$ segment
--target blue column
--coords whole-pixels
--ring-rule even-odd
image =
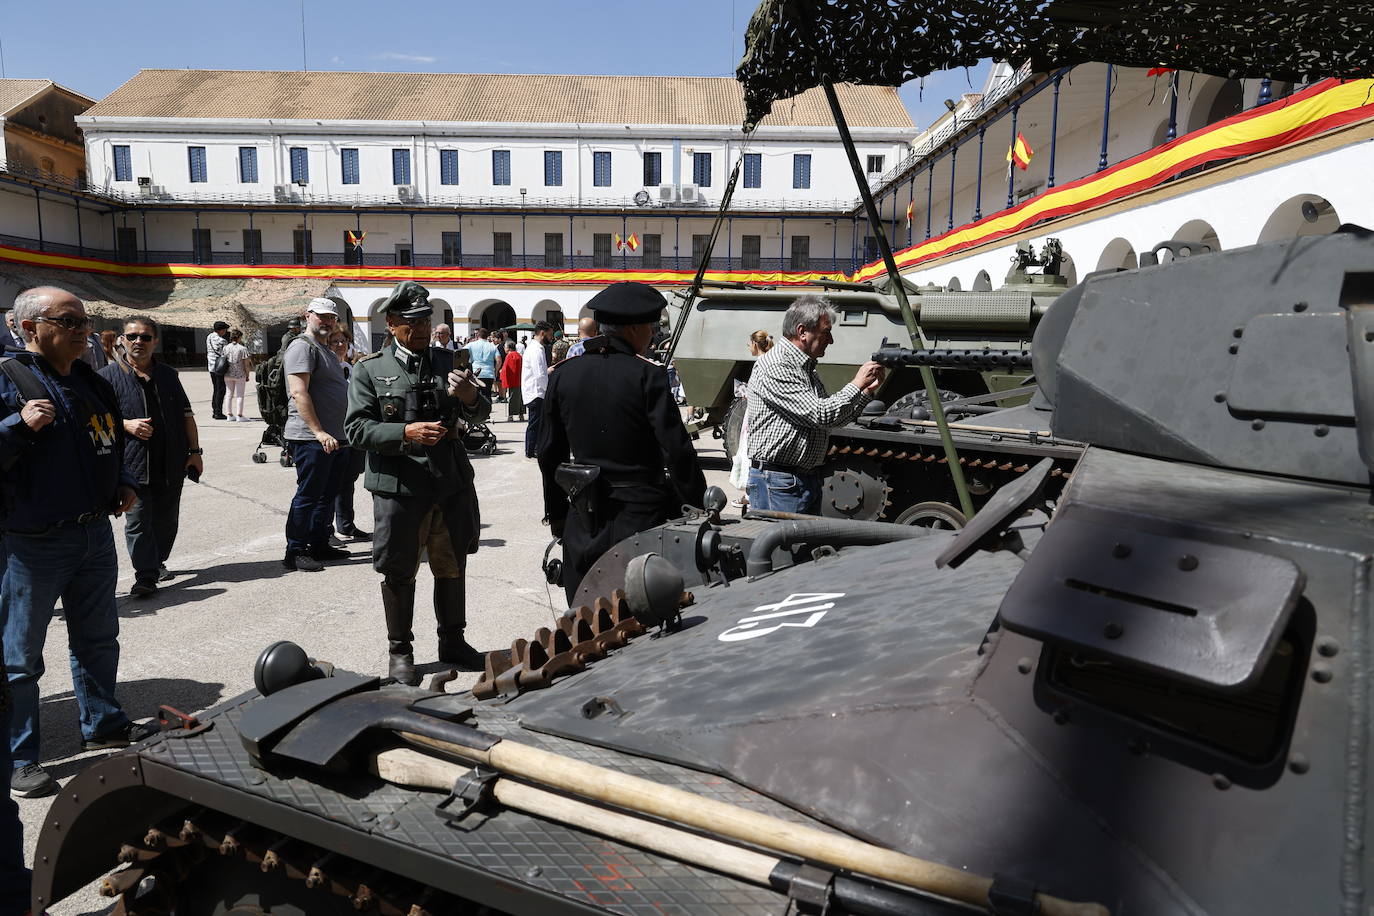
[[[831,270],[834,271],[837,269],[836,264],[838,257],[838,218],[832,221],[832,259]]]
[[[914,206],[914,179],[915,173],[913,170],[909,184],[909,208]],[[910,218],[907,221],[907,246],[910,247],[912,243],[912,224]]]
[[[786,259],[785,217],[780,217],[780,247],[779,270],[782,271],[782,265]]]
[[[857,213],[852,217],[851,265],[851,272],[857,268],[858,254],[858,218]]]
[[[568,252],[568,259],[567,264],[570,269],[574,266],[574,254],[575,250],[573,241],[574,225],[574,217],[569,213]]]
[[[78,255],[84,255],[84,248],[81,218],[80,200],[79,196],[73,196],[75,208],[75,213],[78,242]]]
[[[39,251],[45,250],[45,246],[42,221],[41,200],[41,195],[39,189],[34,188],[35,197],[38,241]]]
[[[933,201],[933,171],[934,163],[933,161],[928,164],[928,196],[925,217],[926,215],[925,238],[929,239],[932,233],[931,226],[931,213]]]
[[[733,269],[732,259],[733,260],[732,242],[733,228],[733,217],[727,217],[727,261],[726,270]]]
[[[674,262],[674,270],[680,269],[679,257],[680,259],[680,216],[674,216],[675,226]]]
[[[143,256],[142,260],[146,263],[148,259],[148,240],[146,222],[146,210],[140,210],[140,217],[143,240]]]
[[[1179,76],[1177,69],[1170,74],[1170,108],[1167,133],[1166,134],[1166,143],[1177,138],[1177,115]]]
[[[114,260],[119,260],[118,237],[118,224],[116,218],[115,212],[112,208],[110,212],[111,220],[111,237],[113,257]]]
[[[626,242],[628,235],[627,218],[622,214],[622,246],[621,250],[622,256],[622,270],[628,270],[628,245]]]
[[[249,235],[251,239],[254,226],[253,221],[253,212],[251,209],[247,211]],[[244,252],[250,255],[246,261],[250,264],[255,265],[258,263],[257,259],[259,252],[255,249],[252,253]],[[259,248],[262,246],[255,246]]]
[[[983,166],[983,157],[986,126],[980,126],[979,131],[979,139],[976,186],[975,209],[973,216],[975,222],[981,219],[981,201]]]
[[[1006,207],[1011,208],[1014,204],[1015,176],[1015,162],[1008,162],[1008,186]],[[1012,106],[1011,113],[1011,129],[1009,151],[1014,149],[1018,131],[1019,102]]]
[[[1272,101],[1272,80],[1268,77],[1263,77],[1260,83],[1260,89],[1257,106],[1261,106],[1267,104]]]
[[[1108,166],[1108,138],[1110,111],[1110,104],[1114,66],[1108,63],[1106,73],[1106,82],[1104,98],[1103,125],[1102,129],[1100,157],[1098,167],[1099,172]]]
[[[893,220],[891,233],[889,237],[895,245],[899,226],[899,221],[900,216],[898,208],[898,196],[895,184],[892,189],[893,213]]]
[[[955,187],[957,160],[957,151],[958,147],[957,144],[951,149],[950,157],[951,165],[950,188],[950,195],[947,226],[947,231],[952,230],[954,218],[954,207]]]
[[[200,214],[198,210],[194,210],[195,235],[195,242],[192,255],[196,263],[205,263],[204,259],[206,254],[200,247]]]
[[[417,248],[414,231],[414,213],[412,210],[409,215],[409,240],[411,247],[411,267],[416,266]]]
[[[523,268],[527,266],[527,262],[526,219],[525,215],[522,211],[521,218],[521,232],[522,242],[520,260],[520,267]]]
[[[1057,150],[1057,124],[1058,120],[1061,83],[1064,71],[1061,70],[1055,74],[1053,81],[1052,121],[1048,167],[1047,188],[1054,188],[1056,183],[1055,178],[1055,170]]]

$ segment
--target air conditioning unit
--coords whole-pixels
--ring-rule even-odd
[[[154,196],[154,187],[151,183],[150,179],[143,178],[139,178],[138,189],[139,196],[145,198],[150,198]]]
[[[694,185],[683,185],[680,189],[680,193],[681,201],[685,204],[697,204],[702,200],[698,186]]]
[[[676,186],[666,184],[658,187],[658,202],[664,205],[673,203],[676,199]]]
[[[398,200],[402,202],[411,203],[418,201],[418,194],[415,185],[401,185],[396,188]]]
[[[274,198],[276,202],[290,202],[293,198],[293,187],[289,184],[278,184],[274,186]]]
[[[166,198],[170,198],[171,195],[168,194],[164,186],[154,185],[150,185],[147,189],[149,193],[147,196],[160,199]]]

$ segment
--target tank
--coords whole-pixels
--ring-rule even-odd
[[[957,444],[964,453],[975,508],[1041,457],[1056,457],[1055,479],[1070,472],[1081,446],[1049,436],[1046,411],[1017,411],[990,418],[986,414],[1031,402],[1029,346],[1034,329],[1055,300],[1068,289],[1059,242],[1050,238],[1038,254],[1027,244],[1020,245],[1001,288],[969,291],[911,287],[908,296],[932,348],[924,360],[889,360],[889,377],[865,416],[831,433],[831,450],[823,470],[823,514],[832,517],[954,528],[965,523],[930,416],[928,397],[915,367],[931,365],[953,424]],[[754,364],[747,347],[750,332],[761,328],[778,335],[783,312],[794,299],[809,292],[827,295],[839,313],[834,341],[817,368],[830,391],[837,390],[890,339],[908,340],[896,299],[882,288],[845,283],[813,288],[757,289],[709,288],[695,302],[678,335],[673,360],[693,415],[689,429],[711,428],[723,440],[727,456],[736,452],[746,403],[735,392],[747,380]],[[974,360],[974,353],[999,353],[996,359]]]
[[[1059,300],[1036,329],[1032,356],[1053,435],[1087,445],[1054,505],[1044,496],[1055,460],[1039,459],[957,532],[844,519],[722,514],[724,494],[708,492],[707,509],[623,541],[598,561],[568,616],[489,658],[471,693],[400,688],[313,662],[289,643],[268,647],[251,690],[86,769],[60,792],[37,843],[35,912],[97,877],[126,913],[576,913],[1149,914],[1366,913],[1374,874],[1374,820],[1366,803],[1371,769],[1371,571],[1374,567],[1374,236],[1353,230],[1088,278]]]

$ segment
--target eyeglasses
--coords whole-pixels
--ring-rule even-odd
[[[86,330],[93,327],[93,321],[90,317],[78,318],[67,316],[52,317],[44,316],[39,316],[32,320],[39,322],[56,324],[70,331]]]
[[[130,342],[141,341],[146,343],[155,340],[154,335],[143,333],[126,333],[123,335],[125,340]]]
[[[345,340],[338,340],[330,343],[330,346],[337,347],[345,347],[349,346],[349,342]]]

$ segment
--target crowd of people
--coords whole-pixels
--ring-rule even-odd
[[[478,671],[485,657],[466,641],[466,558],[477,550],[480,509],[462,432],[489,419],[493,403],[506,402],[508,420],[526,419],[524,454],[540,463],[546,520],[564,547],[564,586],[570,604],[596,558],[619,540],[669,519],[684,504],[701,505],[706,481],[666,369],[646,356],[667,302],[655,288],[641,283],[616,283],[593,297],[574,341],[539,321],[525,338],[478,328],[469,341],[456,342],[447,324],[433,328],[427,289],[407,280],[397,285],[382,307],[388,338],[377,352],[361,354],[332,299],[314,299],[280,355],[290,399],[282,435],[298,477],[285,526],[285,568],[315,572],[348,555],[338,538],[369,542],[380,585],[390,678],[405,684],[418,684],[413,643],[416,576],[425,555],[432,572],[439,662]],[[135,575],[130,597],[148,597],[169,577],[184,482],[198,480],[204,468],[195,413],[176,370],[156,358],[162,329],[153,317],[132,316],[121,331],[95,334],[81,299],[61,289],[45,286],[18,295],[0,334],[7,358],[0,361],[0,561],[0,632],[7,677],[0,685],[0,724],[8,723],[11,795],[31,797],[55,792],[56,782],[41,764],[38,706],[44,643],[59,598],[63,607],[84,750],[121,748],[151,735],[151,727],[131,721],[114,696],[119,656],[116,580],[119,572],[110,517],[125,515],[125,543]],[[834,309],[821,297],[803,296],[784,314],[778,346],[765,330],[750,337],[755,370],[742,392],[748,399],[740,476],[751,507],[814,514],[829,430],[861,412],[883,380],[883,368],[869,362],[835,395],[828,394],[815,368],[833,338]],[[253,365],[241,331],[220,321],[206,338],[214,420],[246,421],[245,396]],[[0,809],[0,909],[25,899],[27,887],[14,802]],[[354,522],[354,489],[359,478],[372,495],[375,532],[361,531]]]

